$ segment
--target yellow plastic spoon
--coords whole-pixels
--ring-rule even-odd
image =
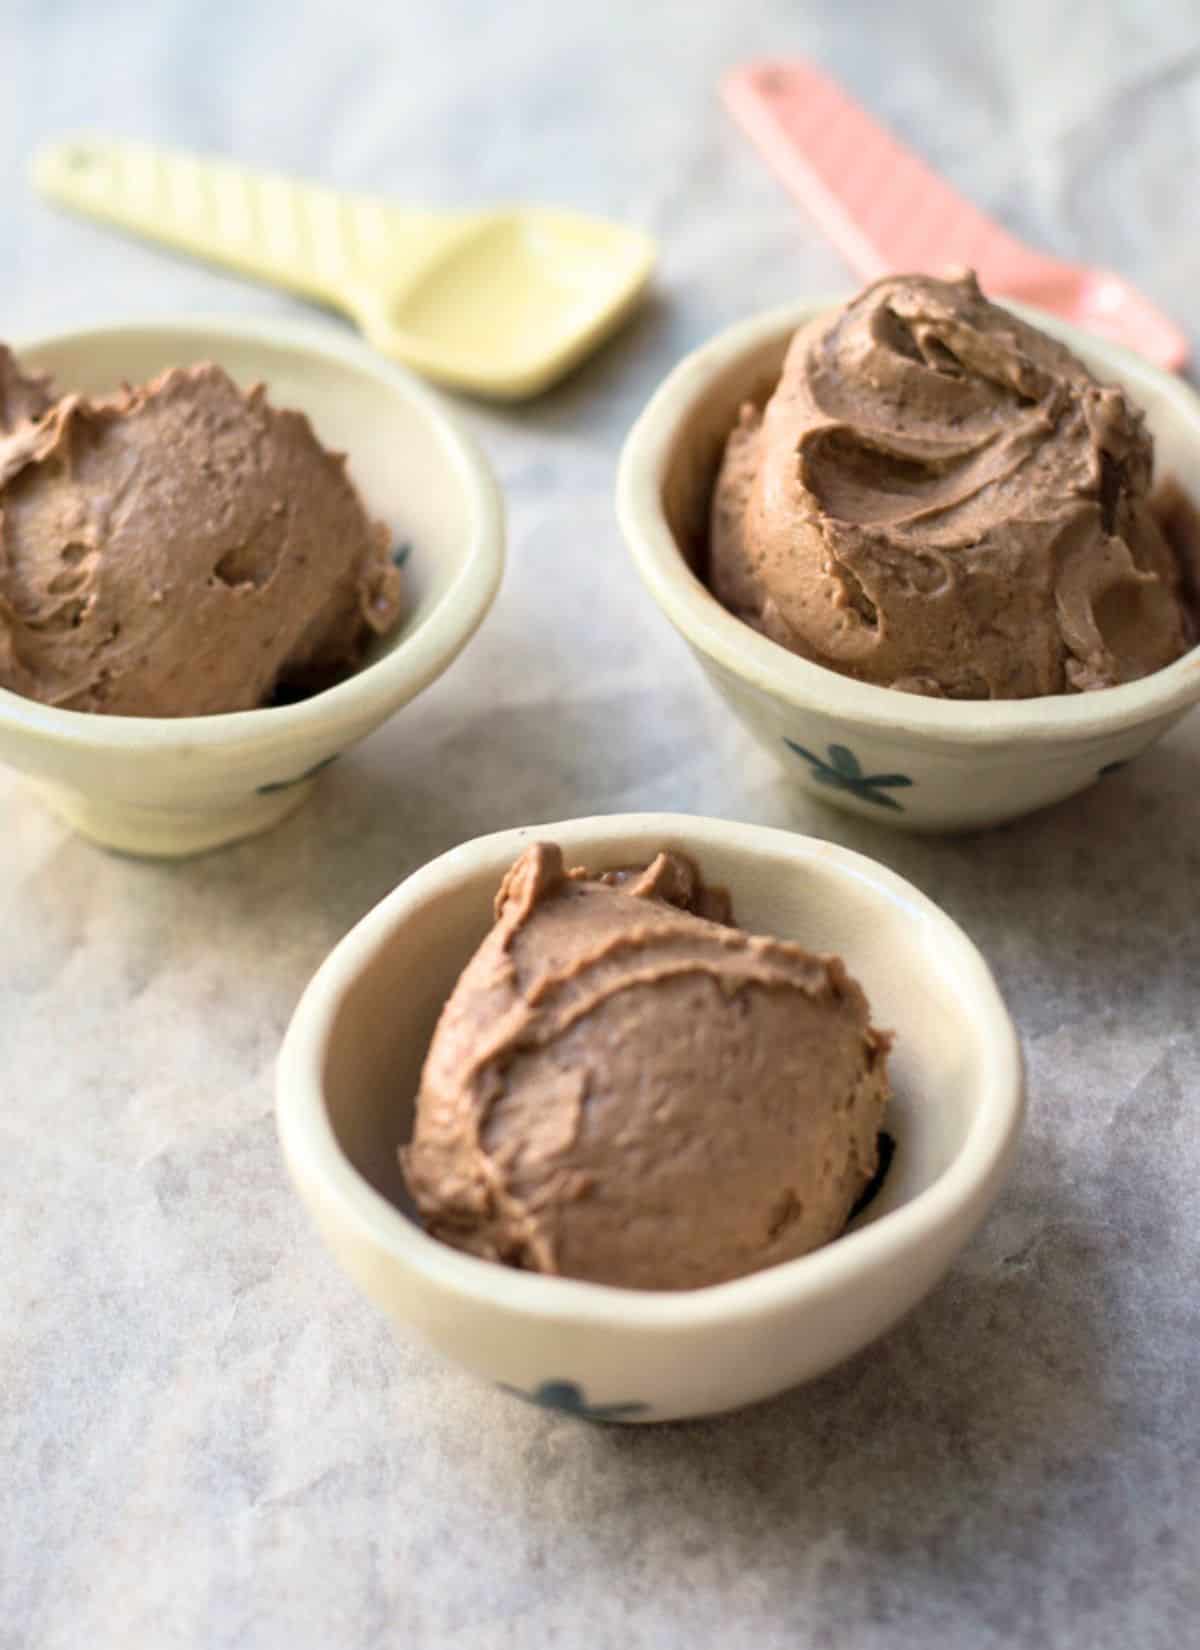
[[[620,323],[644,289],[654,261],[654,243],[637,230],[570,213],[527,206],[463,213],[412,211],[224,163],[130,142],[81,137],[44,148],[34,162],[34,183],[59,203],[257,278],[289,288],[349,313],[377,349],[450,386],[511,400],[536,394],[578,362]]]

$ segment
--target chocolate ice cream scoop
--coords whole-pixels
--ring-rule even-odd
[[[529,848],[509,870],[496,899],[496,924],[468,964],[438,1022],[423,1072],[412,1142],[400,1152],[407,1183],[431,1234],[460,1249],[517,1267],[643,1289],[683,1289],[718,1283],[806,1253],[838,1235],[876,1168],[879,1127],[888,1093],[886,1058],[890,1038],[871,1027],[866,999],[839,959],[730,927],[728,900],[705,886],[696,867],[681,853],[663,852],[643,871],[598,877],[565,869],[559,848],[544,843]]]
[[[245,394],[215,365],[168,371],[149,385],[99,400],[71,394],[53,403],[41,382],[21,376],[7,352],[1,352],[0,374],[0,685],[53,706],[134,716],[202,715],[260,707],[278,692],[299,693],[325,686],[358,664],[367,638],[390,629],[399,614],[399,575],[389,562],[387,531],[370,520],[345,470],[345,458],[322,447],[304,414],[271,408],[260,385]]]
[[[902,275],[877,281],[844,309],[804,326],[792,340],[779,383],[763,410],[747,405],[726,446],[711,511],[710,576],[715,595],[738,616],[795,653],[864,681],[920,693],[961,698],[1016,698],[1106,687],[1146,675],[1176,659],[1193,641],[1194,627],[1181,593],[1178,569],[1150,505],[1152,443],[1140,413],[1117,386],[1101,385],[1065,347],[986,299],[969,273],[953,281]]]

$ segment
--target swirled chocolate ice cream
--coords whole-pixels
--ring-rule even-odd
[[[0,687],[64,708],[139,716],[201,715],[259,707],[281,691],[292,695],[324,687],[359,664],[367,638],[392,628],[399,612],[399,576],[388,557],[388,531],[370,520],[339,456],[323,448],[303,413],[271,408],[261,385],[245,393],[213,364],[169,371],[145,386],[98,400],[73,394],[54,400],[44,380],[23,374],[0,346]]]
[[[747,404],[726,446],[710,510],[710,578],[715,595],[736,615],[797,654],[861,680],[918,693],[968,699],[1016,698],[1102,688],[1144,676],[1176,659],[1195,639],[1176,563],[1151,506],[1152,442],[1140,413],[1120,387],[1099,383],[1067,348],[983,297],[972,274],[952,280],[902,275],[877,281],[842,310],[803,327],[791,342],[778,385],[763,409]]]
[[[596,876],[565,868],[559,848],[544,843],[529,848],[510,869],[496,898],[496,924],[468,964],[438,1022],[422,1075],[413,1140],[400,1152],[405,1178],[430,1232],[455,1247],[513,1266],[637,1289],[684,1289],[722,1282],[805,1253],[837,1236],[876,1170],[879,1128],[886,1100],[888,1036],[871,1027],[866,999],[839,959],[732,927],[728,899],[705,886],[695,865],[679,852],[661,852],[645,870]]]

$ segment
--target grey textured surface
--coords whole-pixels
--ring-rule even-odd
[[[757,50],[816,54],[983,204],[1053,250],[1119,265],[1193,330],[1200,328],[1200,239],[1190,207],[1200,163],[1200,39],[1191,2],[983,6],[871,3],[401,4],[8,4],[0,117],[0,318],[6,335],[143,311],[287,311],[289,302],[50,212],[25,189],[24,160],[39,137],[87,126],[232,151],[247,160],[437,203],[529,195],[630,218],[662,237],[660,294],[619,340],[552,396],[515,412],[464,407],[509,493],[512,561],[502,597],[475,645],[421,701],[330,772],[308,810],[266,839],[178,867],[127,863],[72,839],[5,773],[0,881],[0,1256],[0,1647],[149,1646],[159,1650],[596,1646],[856,1650],[946,1645],[1177,1649],[1200,1635],[1200,1030],[1200,719],[1194,717],[1136,765],[1043,817],[974,840],[911,841],[800,800],[718,706],[683,647],[646,602],[620,546],[609,495],[621,435],[656,381],[683,349],[752,308],[848,284],[839,260],[790,206],[713,102],[719,68]],[[993,963],[1026,1040],[1032,1094],[1027,1145],[998,1211],[934,1298],[875,1350],[813,1386],[735,1418],[658,1430],[597,1429],[522,1407],[393,1335],[328,1261],[285,1184],[271,1121],[271,1061],[296,995],[333,941],[408,870],[464,837],[525,820],[659,806],[796,826],[859,846],[913,879],[960,919]]]

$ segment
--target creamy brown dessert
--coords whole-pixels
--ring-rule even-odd
[[[763,409],[747,404],[727,443],[711,506],[710,579],[715,594],[733,613],[795,653],[860,680],[918,693],[968,699],[1025,697],[1107,687],[1146,675],[1176,659],[1196,639],[1177,564],[1151,504],[1152,442],[1141,415],[1118,386],[1100,384],[1065,347],[984,298],[972,274],[949,281],[909,275],[878,280],[842,310],[803,327],[791,342],[778,385]]]
[[[388,531],[370,520],[345,469],[345,457],[322,448],[304,414],[271,408],[260,385],[244,393],[214,364],[168,371],[148,385],[99,400],[72,394],[55,400],[44,381],[23,375],[8,352],[0,348],[0,686],[58,707],[135,716],[201,715],[260,707],[277,694],[295,695],[328,685],[360,663],[366,640],[393,627],[401,605],[399,575],[390,560]]]
[[[679,852],[661,852],[645,870],[599,876],[565,868],[559,848],[541,843],[528,849],[507,873],[495,902],[496,924],[470,961],[440,1017],[423,1071],[412,1142],[400,1152],[406,1181],[431,1234],[458,1248],[515,1267],[641,1289],[684,1289],[719,1283],[803,1254],[836,1237],[875,1172],[880,1124],[888,1094],[888,1035],[872,1027],[865,997],[840,960],[734,928],[727,897],[705,886],[695,865]]]

